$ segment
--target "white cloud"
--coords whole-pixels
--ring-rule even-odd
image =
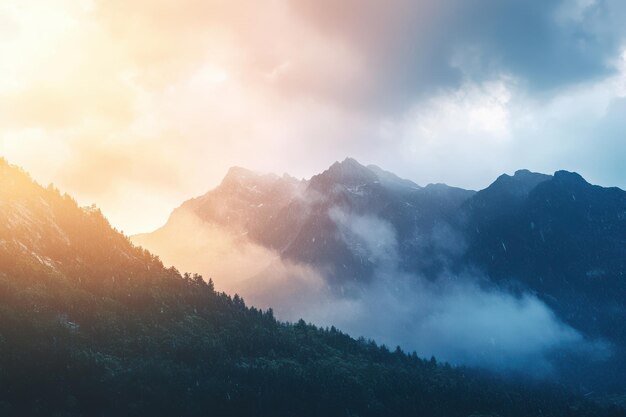
[[[491,81],[478,83],[467,80],[457,89],[445,90],[425,100],[418,101],[400,117],[385,121],[379,130],[387,143],[395,144],[396,160],[397,171],[419,182],[446,182],[452,185],[482,188],[502,173],[524,168],[550,173],[560,169],[574,170],[601,184],[625,186],[622,173],[612,165],[597,163],[606,158],[607,153],[618,153],[625,150],[612,138],[615,134],[615,120],[608,122],[605,117],[626,94],[626,52],[622,52],[612,63],[615,72],[606,77],[573,85],[544,95],[530,95],[524,87],[524,83],[509,76],[501,76]]]

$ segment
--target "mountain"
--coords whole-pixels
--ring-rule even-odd
[[[540,176],[531,177],[528,173],[505,179],[511,185],[503,187],[502,177],[468,201],[464,207],[468,220],[465,233],[469,241],[469,248],[462,262],[471,262],[485,268],[492,279],[512,281],[541,294],[555,309],[587,334],[607,336],[626,341],[626,334],[619,324],[626,316],[626,276],[626,192],[617,188],[604,188],[589,184],[578,174],[559,170],[552,177]]]
[[[375,263],[364,251],[359,251],[360,242],[358,236],[348,240],[343,237],[337,219],[342,212],[381,217],[390,221],[402,240],[407,242],[401,248],[407,268],[418,265],[436,270],[441,269],[441,265],[433,265],[434,258],[409,259],[415,243],[409,242],[417,233],[428,235],[439,222],[447,221],[455,211],[474,192],[439,184],[423,187],[374,166],[365,167],[352,158],[331,165],[329,169],[307,181],[297,181],[288,176],[260,175],[239,168],[231,169],[221,184],[204,195],[186,202],[173,212],[166,225],[154,233],[133,236],[133,242],[152,249],[168,258],[171,251],[171,238],[180,227],[181,219],[188,219],[190,215],[204,223],[225,228],[232,234],[245,234],[254,242],[274,251],[282,258],[323,268],[331,285],[343,285],[352,281],[365,281],[371,278]]]
[[[484,364],[499,356],[512,363],[526,352],[513,337],[519,330],[523,343],[535,343],[532,349],[551,364],[541,368],[557,368],[559,373],[572,374],[567,380],[586,392],[598,390],[622,391],[626,369],[626,334],[621,324],[626,317],[626,192],[617,188],[605,188],[589,184],[579,174],[563,171],[548,175],[522,170],[497,178],[490,186],[477,192],[434,183],[423,187],[374,166],[365,166],[349,158],[306,180],[249,173],[234,187],[221,186],[177,209],[164,227],[155,233],[133,237],[133,241],[159,253],[167,263],[186,267],[193,266],[216,279],[217,286],[242,293],[254,303],[273,307],[281,317],[294,318],[293,314],[307,314],[319,323],[340,323],[353,334],[367,334],[417,349],[421,354],[442,353],[454,362]],[[171,241],[182,232],[175,217],[194,218],[194,243],[208,237],[202,228],[212,226],[211,233],[238,237],[231,247],[245,254],[232,263],[245,266],[250,258],[259,267],[251,271],[240,269],[249,278],[235,282],[212,265],[202,265],[190,260],[210,256],[211,249],[185,241],[177,250]],[[436,324],[443,348],[424,340],[424,336],[435,339],[433,332],[422,333],[431,318],[455,314],[444,322],[460,337],[451,343],[443,324]],[[214,211],[195,202],[202,201],[209,207],[221,207],[223,213],[242,212],[247,221],[229,225]],[[489,323],[460,331],[449,323],[471,318],[470,326],[489,315]],[[547,332],[540,325],[523,325],[538,316],[524,302],[539,306]],[[483,298],[503,307],[496,312],[474,302]],[[371,302],[379,303],[380,314],[366,312]],[[503,335],[510,313],[518,318]],[[450,354],[448,345],[459,344],[459,351]],[[398,320],[398,315],[413,316],[413,321]],[[563,347],[576,337],[577,347]],[[260,251],[267,251],[267,257],[253,257]],[[525,355],[520,361],[522,369],[529,360]],[[563,333],[550,345],[554,332]],[[469,313],[458,307],[472,304]],[[256,184],[268,180],[264,188]],[[253,188],[254,198],[247,197]]]
[[[457,261],[459,266],[471,264],[485,271],[493,282],[536,294],[565,322],[577,329],[588,338],[601,340],[610,347],[612,359],[602,366],[580,364],[578,368],[585,368],[585,385],[609,387],[613,390],[621,390],[625,382],[623,376],[626,369],[626,332],[622,324],[626,317],[626,192],[617,188],[605,188],[589,184],[577,173],[559,171],[550,177],[525,173],[506,178],[499,178],[496,182],[467,201],[462,208],[465,223],[461,226],[467,241],[467,252]]]
[[[301,321],[295,324],[277,322],[271,312],[247,307],[241,298],[215,292],[210,281],[165,267],[155,255],[133,245],[125,236],[112,229],[100,211],[93,207],[80,208],[73,199],[52,187],[44,188],[33,182],[24,172],[1,161],[0,174],[0,414],[39,416],[163,416],[180,415],[335,416],[438,415],[583,416],[625,415],[619,409],[605,410],[558,386],[530,381],[508,381],[464,368],[454,368],[397,351],[393,352],[370,341],[352,339],[334,328],[320,329]]]

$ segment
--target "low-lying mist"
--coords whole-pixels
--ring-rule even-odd
[[[336,208],[328,212],[344,241],[377,266],[373,278],[364,284],[350,280],[342,287],[328,285],[323,268],[282,260],[280,254],[251,241],[244,232],[240,233],[204,222],[190,212],[176,211],[168,226],[150,235],[138,235],[133,241],[162,256],[163,262],[185,271],[200,272],[207,280],[212,277],[217,290],[243,296],[247,304],[262,308],[272,308],[280,320],[294,321],[301,319],[322,326],[335,326],[354,337],[371,338],[390,347],[398,345],[423,357],[436,356],[439,360],[502,371],[517,370],[536,375],[551,374],[550,356],[556,352],[589,352],[600,346],[558,319],[548,306],[533,294],[516,294],[488,285],[481,274],[469,271],[461,274],[442,273],[436,280],[405,272],[399,268],[398,245],[394,228],[382,219],[370,216],[358,216]],[[446,227],[436,229],[433,238],[437,244],[457,250],[463,245],[453,233],[440,233]]]

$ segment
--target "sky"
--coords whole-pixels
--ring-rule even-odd
[[[385,0],[259,0],[3,0],[0,4],[0,155],[30,172],[42,184],[52,183],[76,197],[81,204],[98,204],[114,226],[129,234],[152,230],[164,223],[172,209],[188,198],[201,194],[218,184],[231,165],[307,178],[346,156],[383,167],[420,184],[440,182],[472,189],[484,188],[499,175],[523,168],[550,173],[560,169],[577,171],[592,183],[626,188],[626,30],[626,4],[621,0]]]

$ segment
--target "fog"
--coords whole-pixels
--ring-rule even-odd
[[[434,279],[404,272],[399,267],[398,244],[395,231],[389,223],[377,217],[356,215],[334,207],[328,214],[338,227],[339,233],[352,250],[376,264],[373,279],[366,283],[346,284],[345,292],[329,286],[325,278],[330,271],[281,259],[280,254],[253,242],[246,235],[203,222],[190,213],[177,210],[166,227],[151,235],[142,235],[132,238],[135,242],[162,256],[164,263],[185,271],[200,272],[206,279],[213,278],[217,290],[243,295],[247,304],[262,308],[272,308],[280,320],[295,321],[301,318],[320,326],[334,326],[354,337],[371,338],[392,348],[399,344],[404,351],[415,351],[422,357],[434,356],[439,360],[503,371],[518,370],[537,375],[549,375],[552,370],[550,356],[558,352],[590,352],[604,346],[595,341],[590,341],[574,329],[559,320],[546,304],[530,293],[513,294],[488,284],[486,278],[472,269],[460,274],[445,272]],[[462,239],[448,227],[440,224],[425,239],[433,239],[443,253],[458,253],[463,246]]]

